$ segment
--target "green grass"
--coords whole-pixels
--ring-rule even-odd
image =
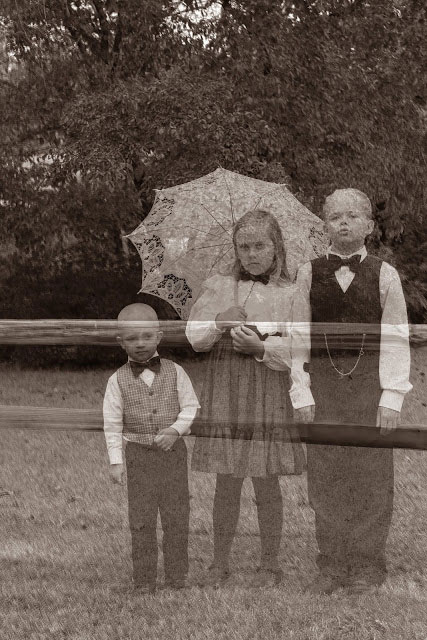
[[[130,538],[127,523],[125,488],[110,484],[103,434],[17,430],[2,430],[0,454],[0,486],[14,492],[17,504],[9,496],[0,497],[1,575],[0,598],[0,639],[23,640],[55,639],[86,640],[145,639],[244,640],[253,638],[309,640],[427,639],[427,452],[396,451],[396,493],[393,523],[388,545],[389,577],[385,585],[372,595],[357,597],[340,592],[330,597],[312,597],[302,591],[314,574],[315,546],[313,528],[313,515],[307,503],[305,477],[281,479],[284,503],[284,526],[280,561],[287,577],[280,588],[258,589],[251,587],[251,580],[258,561],[258,530],[251,483],[245,482],[239,528],[233,551],[234,576],[229,586],[217,591],[193,586],[184,592],[159,591],[155,597],[135,596],[131,590]],[[0,404],[12,404],[89,408],[100,407],[109,371],[24,370],[4,367],[0,369]],[[191,491],[190,581],[194,586],[211,560],[212,547],[211,516],[214,475],[190,473]],[[404,411],[415,422],[425,422],[423,370],[421,355],[416,355],[413,399]],[[199,387],[198,371],[191,364],[189,370]]]

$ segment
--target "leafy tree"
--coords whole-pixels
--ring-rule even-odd
[[[0,164],[2,168],[0,217],[7,232],[0,272],[7,294],[6,315],[81,317],[115,315],[113,294],[120,290],[130,300],[138,288],[139,268],[136,256],[122,244],[121,234],[131,230],[150,208],[154,189],[193,179],[220,166],[259,178],[287,183],[296,195],[317,214],[324,196],[338,186],[356,186],[366,191],[375,204],[377,229],[371,245],[401,270],[413,321],[425,321],[427,314],[426,241],[425,220],[426,198],[426,6],[418,0],[293,0],[162,1],[114,0],[4,0],[2,12],[4,39],[18,66],[0,79]],[[27,162],[36,153],[43,162]]]

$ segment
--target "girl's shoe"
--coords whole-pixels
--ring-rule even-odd
[[[208,572],[203,581],[203,586],[219,587],[226,583],[230,576],[229,570],[225,568],[213,565],[209,568]]]
[[[133,588],[134,592],[135,593],[139,595],[154,595],[156,592],[156,584],[150,583],[135,583]]]
[[[385,572],[377,570],[374,568],[367,568],[363,569],[354,569],[350,572],[350,576],[348,582],[347,587],[350,593],[357,595],[365,593],[381,586],[385,580]]]
[[[166,589],[170,589],[177,590],[184,589],[188,587],[187,579],[185,578],[181,578],[183,579],[169,579],[165,580],[164,586]]]
[[[306,591],[314,595],[330,595],[335,591],[346,586],[348,580],[346,572],[343,572],[323,569],[312,583],[307,586]]]

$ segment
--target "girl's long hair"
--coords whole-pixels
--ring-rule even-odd
[[[235,253],[235,261],[231,269],[231,273],[238,280],[243,268],[237,252],[236,239],[237,232],[241,229],[249,225],[259,228],[262,226],[267,229],[268,234],[273,243],[275,254],[271,269],[269,273],[271,279],[279,284],[283,284],[290,281],[290,277],[286,264],[286,252],[282,232],[275,216],[266,210],[260,209],[254,209],[246,212],[235,224],[233,230],[233,242]]]

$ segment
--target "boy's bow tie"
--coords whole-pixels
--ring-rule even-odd
[[[134,376],[136,378],[146,369],[150,369],[156,374],[160,372],[160,356],[154,356],[148,361],[143,363],[131,360],[129,361],[130,363],[131,369]]]
[[[347,266],[352,272],[357,273],[360,266],[361,256],[360,254],[353,255],[349,258],[341,258],[340,256],[333,254],[329,254],[328,259],[328,265],[333,273],[339,269],[343,266]]]

